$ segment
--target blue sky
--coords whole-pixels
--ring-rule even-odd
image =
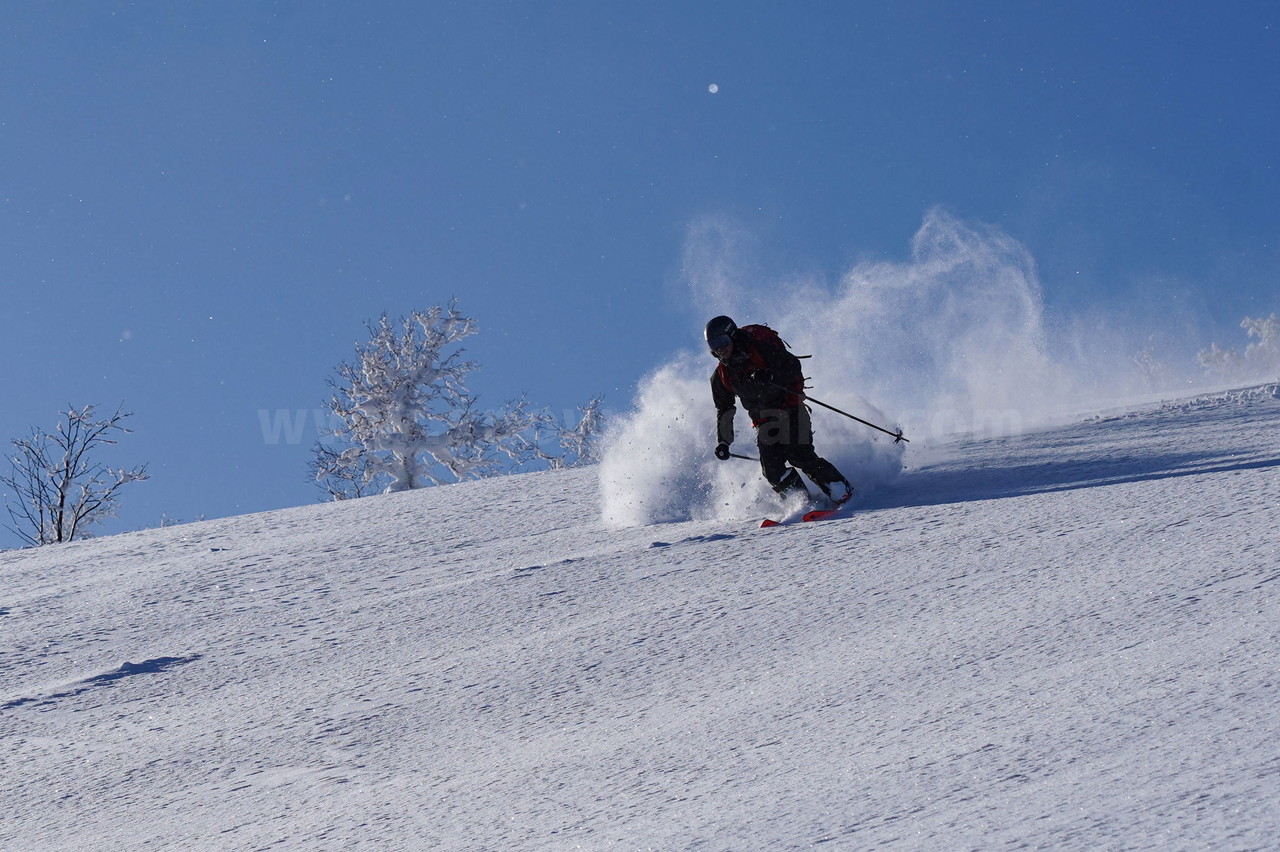
[[[559,412],[599,395],[625,409],[638,379],[675,351],[696,344],[702,322],[680,290],[682,254],[691,224],[713,216],[751,235],[761,275],[813,274],[831,282],[861,259],[901,259],[929,208],[1000,228],[1035,257],[1048,312],[1156,318],[1171,311],[1194,317],[1203,338],[1238,344],[1240,318],[1280,310],[1280,116],[1280,8],[1273,3],[683,2],[18,2],[0,24],[0,246],[5,284],[0,439],[51,426],[66,405],[125,403],[136,431],[103,460],[150,463],[153,480],[128,488],[114,531],[158,524],[161,517],[221,516],[302,504],[321,496],[305,476],[314,431],[299,443],[265,441],[259,413],[316,409],[336,364],[349,357],[366,320],[459,299],[482,326],[468,350],[483,365],[471,387],[495,407],[521,393]]]

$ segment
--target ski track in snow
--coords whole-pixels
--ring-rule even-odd
[[[1273,385],[1118,413],[1014,438],[961,440],[917,464],[846,518],[763,531],[750,519],[610,529],[600,521],[594,471],[537,474],[181,526],[0,555],[0,721],[4,777],[2,849],[596,849],[996,848],[1269,848],[1280,834],[1280,543],[1280,389]]]

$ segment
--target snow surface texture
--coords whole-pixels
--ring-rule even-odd
[[[1280,387],[1274,385],[1103,416],[1023,436],[959,441],[879,490],[848,518],[762,531],[743,521],[708,520],[616,529],[600,520],[596,471],[539,473],[155,530],[0,555],[0,753],[4,771],[0,849],[557,849],[1039,848],[1262,849],[1280,837],[1280,541]]]

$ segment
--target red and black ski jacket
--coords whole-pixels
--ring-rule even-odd
[[[753,424],[757,426],[769,418],[769,411],[801,406],[804,381],[800,360],[790,352],[776,332],[764,325],[746,325],[738,329],[733,338],[733,352],[728,361],[720,363],[711,378],[712,394],[717,413],[717,435],[720,442],[733,443],[733,421],[736,410],[735,399],[740,400]]]

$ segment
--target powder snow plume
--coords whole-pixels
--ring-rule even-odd
[[[815,398],[890,429],[903,428],[912,442],[909,448],[837,414],[814,407],[815,447],[865,493],[893,479],[903,468],[904,452],[921,451],[934,438],[960,432],[1007,435],[1060,417],[1097,388],[1099,367],[1051,357],[1041,290],[1032,256],[1021,243],[993,227],[963,222],[938,208],[929,212],[913,238],[909,260],[854,265],[835,285],[809,278],[766,281],[750,258],[750,237],[719,221],[694,224],[686,245],[683,271],[692,306],[700,320],[690,345],[700,345],[700,324],[716,314],[728,314],[740,324],[765,323],[779,332],[796,354],[814,356],[803,363]],[[714,460],[714,418],[708,381],[715,363],[700,346],[675,356],[641,382],[633,411],[615,423],[601,469],[604,518],[617,525],[756,515],[777,510],[777,503],[754,462]],[[751,427],[740,409],[734,451],[756,455]]]

